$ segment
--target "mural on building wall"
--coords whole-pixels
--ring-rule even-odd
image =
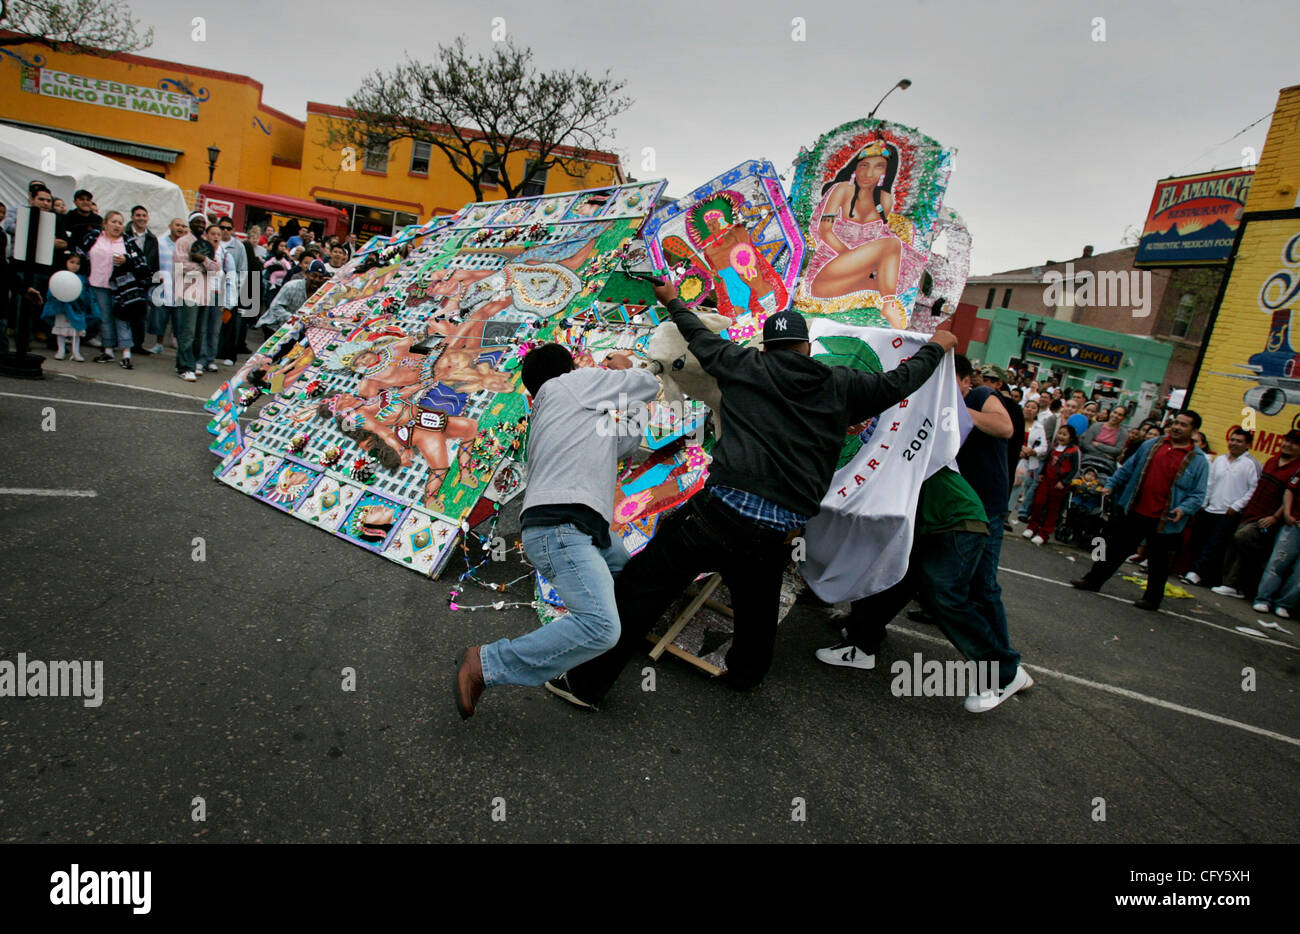
[[[1248,220],[1189,404],[1202,414],[1212,446],[1220,447],[1230,429],[1238,424],[1256,429],[1255,452],[1262,454],[1276,453],[1286,432],[1300,426],[1300,349],[1293,331],[1294,318],[1300,310],[1300,211],[1293,217],[1274,220]]]
[[[805,314],[830,316],[844,323],[906,328],[919,291],[920,279],[929,255],[952,166],[953,152],[913,128],[881,121],[858,120],[829,131],[798,157],[792,195],[795,213],[806,231],[809,246],[814,252],[796,289],[795,307]]]

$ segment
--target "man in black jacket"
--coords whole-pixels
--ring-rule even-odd
[[[141,205],[132,206],[130,224],[124,232],[126,236],[133,240],[142,253],[149,268],[151,280],[160,270],[159,244],[157,238],[149,229],[149,210]],[[132,349],[133,353],[141,354],[146,352],[143,342],[146,322],[142,320],[132,323],[132,329],[134,345]]]
[[[615,584],[622,634],[614,649],[547,683],[547,689],[581,706],[593,707],[603,698],[629,659],[645,646],[646,635],[672,601],[702,572],[719,571],[730,591],[734,618],[733,642],[726,659],[728,684],[741,691],[759,685],[770,666],[777,628],[781,577],[792,556],[791,542],[819,507],[832,479],[848,426],[860,423],[900,402],[922,385],[957,341],[950,332],[939,332],[910,359],[888,373],[872,374],[813,361],[806,322],[796,311],[774,314],[764,323],[762,352],[733,343],[713,333],[678,300],[674,285],[654,288],[704,370],[718,381],[726,433],[714,449],[706,487],[666,520],[646,548],[631,559]]]

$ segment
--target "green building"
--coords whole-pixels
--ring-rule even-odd
[[[1035,314],[1028,315],[1010,308],[979,309],[978,317],[989,322],[986,339],[981,342],[970,340],[966,353],[971,360],[1005,366],[1022,361],[1037,368],[1042,379],[1054,373],[1061,377],[1061,385],[1068,389],[1082,389],[1090,398],[1096,393],[1123,401],[1141,417],[1156,400],[1174,349],[1169,345],[1151,338],[1116,332]]]

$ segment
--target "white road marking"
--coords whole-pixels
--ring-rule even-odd
[[[1035,675],[1045,675],[1076,684],[1206,720],[1300,747],[1300,739],[1200,710],[1104,683],[1094,681],[1040,666],[1022,663],[1023,667]],[[947,639],[903,627],[894,626],[896,631],[924,641],[952,647]]]
[[[177,410],[108,403],[84,400],[77,400],[58,397],[50,397],[4,392],[0,392],[0,396],[46,401],[69,404],[85,405],[169,414],[196,415],[211,418],[210,414],[203,410]]]
[[[93,490],[68,490],[46,489],[14,488],[0,488],[0,494],[7,495],[61,496],[76,497],[97,497],[97,492]]]
[[[89,378],[82,378],[72,374],[56,373],[56,375],[78,382],[84,382],[90,384],[110,385],[111,386],[155,393],[193,401],[206,402],[210,396],[198,396],[191,394],[159,389],[131,384],[124,384],[113,381]]]
[[[1240,632],[1235,628],[1220,625],[1206,620],[1165,609],[1161,609],[1157,612],[1220,630],[1234,635],[1245,636],[1245,631]],[[1003,566],[999,566],[999,571],[1013,574],[1064,587],[1070,587],[1069,582],[1041,576]],[[1287,649],[1296,650],[1298,646],[1271,639],[1260,632],[1255,635],[1272,645]],[[1084,593],[1091,593],[1096,596],[1132,605],[1132,600],[1106,593],[1082,591]],[[1255,638],[1251,641],[1259,642],[1260,638]]]

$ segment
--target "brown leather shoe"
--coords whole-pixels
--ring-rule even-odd
[[[486,687],[483,677],[480,655],[480,646],[472,646],[465,649],[458,667],[453,684],[453,692],[458,712],[462,720],[469,719],[474,713],[476,704]]]

